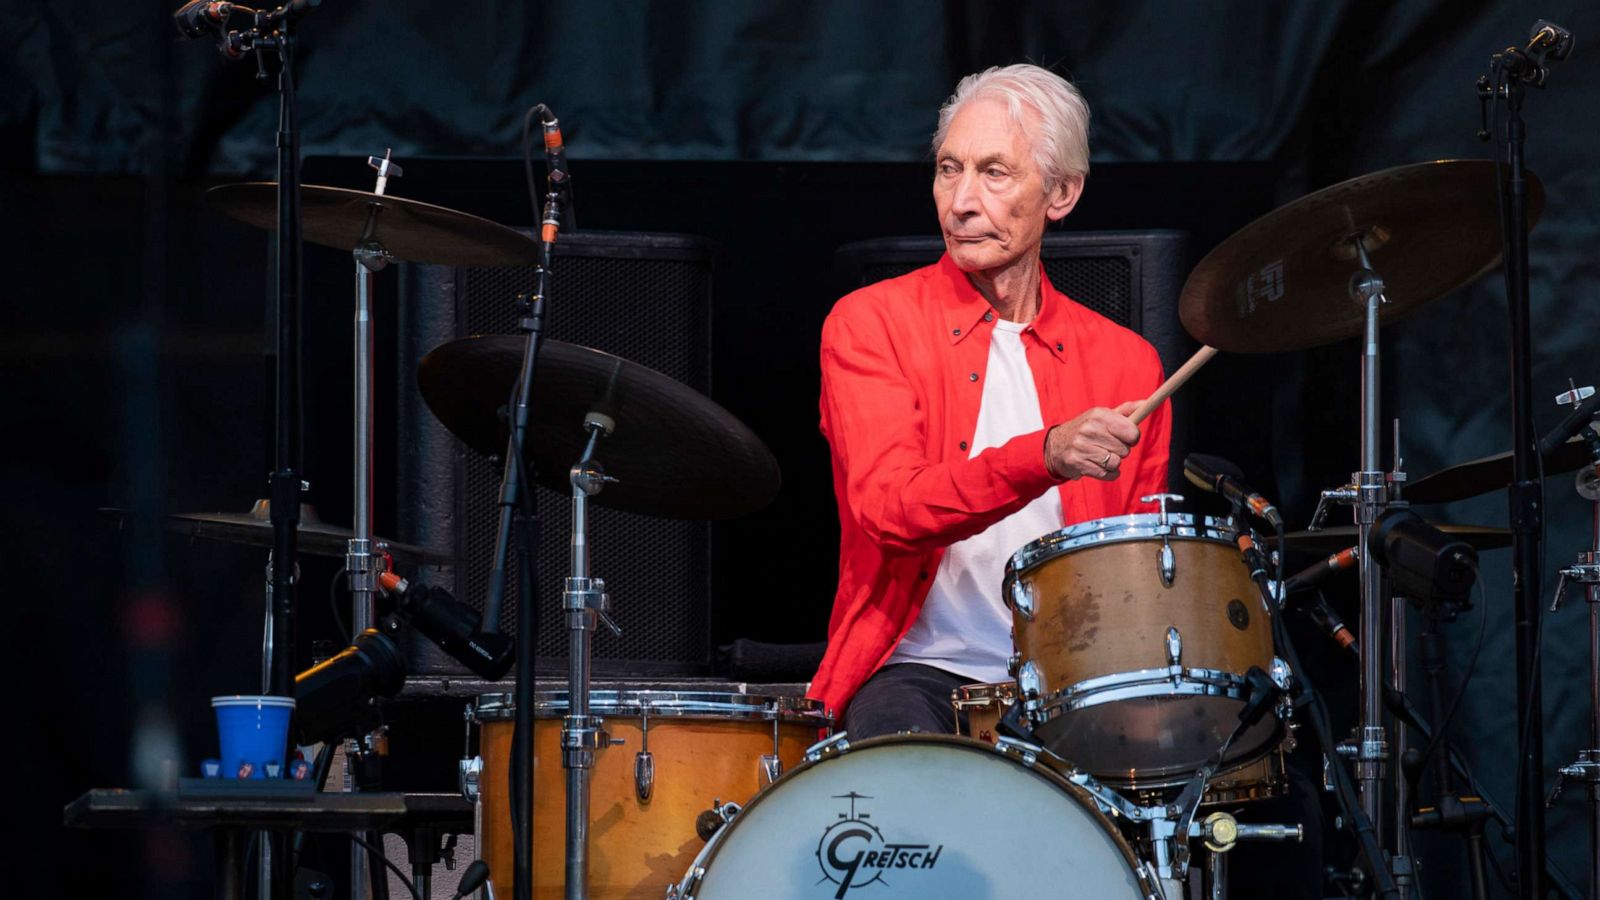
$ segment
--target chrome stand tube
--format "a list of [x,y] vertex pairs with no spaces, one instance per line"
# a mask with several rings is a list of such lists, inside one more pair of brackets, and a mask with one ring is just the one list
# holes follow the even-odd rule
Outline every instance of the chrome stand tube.
[[617,634],[621,633],[607,615],[608,601],[603,580],[590,576],[588,544],[587,501],[611,480],[593,456],[600,436],[609,435],[616,424],[607,416],[592,412],[585,417],[584,427],[590,434],[582,457],[568,473],[572,488],[571,575],[566,579],[562,597],[569,632],[568,709],[561,731],[566,788],[565,899],[586,900],[591,769],[597,752],[610,744],[602,719],[589,715],[592,634],[600,621]]
[[375,338],[371,310],[371,302],[376,271],[384,266],[381,247],[367,243],[355,251],[356,303],[354,326],[354,399],[352,413],[354,425],[354,474],[353,535],[348,544],[346,567],[352,603],[352,637],[373,625],[375,617],[374,594],[377,576],[372,551],[373,390]]
[[[375,624],[376,567],[372,541],[373,491],[372,487],[374,411],[375,334],[372,303],[376,273],[386,267],[390,256],[375,236],[382,207],[376,202],[369,203],[365,227],[352,253],[355,265],[354,366],[353,431],[354,485],[352,535],[347,545],[346,570],[352,606],[351,639]],[[351,898],[363,900],[372,894],[368,852],[358,844],[351,845]],[[383,196],[389,178],[402,174],[385,153],[384,159],[369,158],[369,163],[377,172],[376,195]],[[353,778],[347,779],[348,790],[358,790]],[[352,762],[347,749],[347,773]]]
[[1385,299],[1383,282],[1372,269],[1361,236],[1357,236],[1353,242],[1361,268],[1351,279],[1350,296],[1366,307],[1360,390],[1361,403],[1360,470],[1353,474],[1360,574],[1362,666],[1360,684],[1363,705],[1356,745],[1356,766],[1363,811],[1371,824],[1378,840],[1382,844],[1383,781],[1388,753],[1383,717],[1383,632],[1382,573],[1371,552],[1372,525],[1386,504],[1386,482],[1379,460],[1380,364],[1379,337],[1379,314]]

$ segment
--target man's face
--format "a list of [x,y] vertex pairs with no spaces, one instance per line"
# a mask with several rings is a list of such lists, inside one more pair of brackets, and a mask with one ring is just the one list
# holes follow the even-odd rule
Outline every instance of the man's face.
[[1025,257],[1040,244],[1047,222],[1062,219],[1076,203],[1083,181],[1075,176],[1047,191],[1042,173],[1035,162],[1030,144],[1038,125],[1038,114],[1026,109],[1025,128],[1015,127],[1004,100],[980,99],[966,103],[953,118],[937,156],[934,194],[947,251],[960,269],[967,272],[1000,270]]

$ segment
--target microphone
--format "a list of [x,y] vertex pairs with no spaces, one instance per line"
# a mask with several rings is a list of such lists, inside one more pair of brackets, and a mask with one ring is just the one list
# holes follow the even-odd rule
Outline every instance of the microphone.
[[1319,561],[1290,577],[1283,584],[1284,595],[1310,589],[1327,577],[1355,566],[1359,561],[1358,547],[1353,546]]
[[459,602],[443,588],[412,584],[391,572],[383,572],[377,579],[383,593],[396,596],[398,611],[449,655],[485,679],[495,681],[505,676],[515,659],[513,639],[505,634],[483,632],[481,614]]
[[1191,453],[1185,458],[1183,466],[1186,478],[1201,489],[1220,495],[1232,503],[1245,507],[1277,529],[1283,529],[1283,519],[1273,504],[1244,484],[1242,471],[1234,464],[1222,458],[1208,455]]
[[1572,411],[1554,428],[1540,440],[1538,448],[1541,457],[1547,457],[1572,437],[1580,433],[1583,429],[1600,411],[1600,393],[1596,393],[1580,403],[1576,404]]
[[[547,243],[553,242],[564,221],[570,226],[575,214],[573,210],[571,178],[566,159],[563,140],[558,119],[548,107],[541,107],[541,120],[547,167],[547,175],[551,190],[557,195],[559,202],[546,205],[545,215],[541,229],[541,239]],[[565,217],[559,203],[565,204]]]
[[1529,41],[1525,47],[1509,47],[1496,57],[1501,63],[1507,73],[1537,88],[1544,88],[1548,75],[1548,63],[1563,61],[1571,52],[1573,45],[1573,37],[1567,29],[1546,20],[1537,20],[1530,32]]
[[1339,616],[1320,594],[1313,600],[1307,601],[1304,610],[1323,633],[1342,647],[1358,654],[1360,649],[1353,634]]
[[476,859],[468,866],[461,878],[452,900],[460,900],[476,892],[489,878],[490,870],[487,864],[481,859]]
[[197,39],[205,36],[208,30],[220,31],[226,24],[234,9],[232,3],[215,0],[191,0],[173,14],[174,22],[179,32],[187,39]]

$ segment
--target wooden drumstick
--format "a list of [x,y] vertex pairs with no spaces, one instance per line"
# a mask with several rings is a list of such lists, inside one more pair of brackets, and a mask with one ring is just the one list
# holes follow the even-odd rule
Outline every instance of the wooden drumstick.
[[1153,411],[1217,353],[1216,348],[1207,345],[1202,347],[1161,385],[1158,389],[1138,406],[1129,418],[1136,424],[1140,422]]

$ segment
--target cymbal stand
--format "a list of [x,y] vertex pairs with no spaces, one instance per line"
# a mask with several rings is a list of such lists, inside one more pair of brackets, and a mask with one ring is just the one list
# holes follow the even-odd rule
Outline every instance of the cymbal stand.
[[1584,587],[1589,610],[1590,642],[1590,748],[1579,750],[1577,761],[1559,769],[1555,786],[1545,806],[1551,805],[1568,779],[1585,784],[1591,808],[1591,847],[1590,898],[1600,897],[1600,434],[1593,423],[1580,432],[1587,439],[1593,462],[1579,472],[1575,483],[1578,493],[1593,504],[1591,541],[1588,549],[1579,553],[1576,564],[1560,570],[1557,589],[1550,611],[1558,611],[1567,585],[1574,583]]
[[[371,306],[376,273],[387,267],[392,258],[376,235],[382,206],[370,202],[363,232],[352,252],[355,265],[354,364],[354,395],[352,413],[354,425],[354,492],[352,537],[348,540],[345,566],[352,607],[352,634],[358,634],[375,624],[376,559],[372,541],[373,492],[372,488],[375,349],[375,331]],[[351,895],[359,900],[368,896],[372,888],[367,851],[359,844],[351,845]],[[383,196],[390,177],[400,177],[403,173],[386,152],[384,158],[369,157],[368,164],[377,171],[375,195]],[[361,753],[361,740],[347,742],[347,755]]]
[[[569,632],[568,711],[561,728],[562,764],[566,774],[566,817],[565,900],[584,900],[587,896],[588,831],[590,800],[590,778],[596,752],[611,744],[602,719],[589,713],[592,635],[598,620],[620,637],[621,631],[607,614],[610,604],[603,580],[590,575],[588,543],[588,500],[616,479],[607,475],[594,455],[599,438],[610,435],[616,424],[611,417],[591,410],[583,424],[589,435],[583,455],[569,472],[572,493],[571,574],[565,581],[562,597]],[[528,663],[530,650],[523,649],[523,662]]]
[[[1365,308],[1360,394],[1361,416],[1360,469],[1352,474],[1351,484],[1323,492],[1311,527],[1319,527],[1329,502],[1352,506],[1358,531],[1361,668],[1360,676],[1361,716],[1351,741],[1341,746],[1341,754],[1354,758],[1362,811],[1381,847],[1383,840],[1383,787],[1389,750],[1383,715],[1385,595],[1383,573],[1369,548],[1375,521],[1389,504],[1389,481],[1404,478],[1398,471],[1391,476],[1381,469],[1379,457],[1380,379],[1379,329],[1381,308],[1386,302],[1384,281],[1373,268],[1365,245],[1372,235],[1364,231],[1350,236],[1349,243],[1359,267],[1351,278],[1348,289],[1351,299]],[[1397,853],[1391,862],[1402,897],[1409,886],[1409,860]]]

